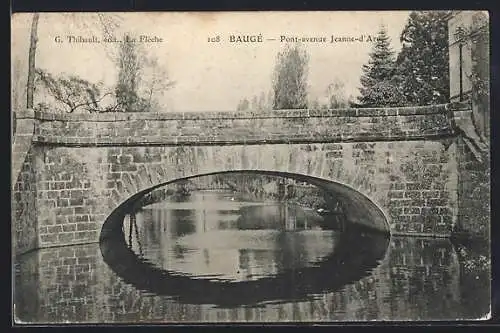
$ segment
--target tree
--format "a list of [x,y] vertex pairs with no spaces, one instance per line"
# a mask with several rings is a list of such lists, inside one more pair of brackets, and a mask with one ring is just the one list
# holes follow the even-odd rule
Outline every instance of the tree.
[[266,95],[267,93],[261,92],[257,98],[257,95],[253,95],[250,100],[248,98],[244,98],[239,101],[237,107],[238,111],[248,110],[257,111],[262,111],[269,110],[273,107],[272,98],[272,92],[270,92]]
[[129,35],[125,35],[123,41],[120,45],[119,49],[118,66],[118,77],[115,92],[118,105],[127,111],[142,109],[142,101],[139,96],[138,91],[141,72],[141,63],[137,43],[126,41],[131,39]]
[[274,108],[274,94],[272,90],[269,90],[267,94],[267,109],[271,110],[272,109]]
[[125,111],[150,111],[154,109],[158,109],[160,105],[158,98],[175,85],[174,81],[170,80],[167,71],[159,63],[157,57],[148,56],[143,48],[138,43],[134,42],[135,39],[126,33],[123,38],[123,42],[119,44],[119,50],[116,62],[118,69],[118,75],[115,90],[115,94],[118,107]]
[[158,59],[154,57],[143,56],[141,63],[141,82],[139,82],[139,96],[142,97],[145,104],[144,107],[148,110],[158,109],[160,107],[159,98],[165,94],[165,92],[175,86],[176,82],[171,80],[165,68],[158,63]]
[[242,98],[244,99],[240,100],[237,106],[237,110],[240,111],[248,110],[249,108],[250,103],[247,98]]
[[410,13],[408,21],[401,34],[402,49],[397,58],[397,75],[396,80],[401,88],[408,105],[425,105],[445,103],[449,101],[448,36],[448,23],[446,17],[447,11],[420,11]]
[[[100,87],[97,85],[89,82],[74,75],[64,75],[54,76],[47,72],[37,68],[36,73],[36,81],[35,86],[39,87],[41,82],[41,87],[46,89],[51,97],[55,100],[57,104],[62,104],[64,111],[71,113],[78,109],[82,109],[91,112],[98,112],[103,111],[99,103],[110,93],[102,95]],[[37,106],[38,108],[45,109],[58,106],[48,106],[46,98],[44,98],[44,102]]]
[[27,93],[27,108],[32,110],[33,106],[33,98],[35,86],[34,83],[35,79],[36,61],[35,63],[36,50],[37,38],[38,40],[37,34],[39,17],[39,13],[34,13],[32,23],[31,30],[29,51],[28,70]]
[[[74,75],[63,74],[55,76],[35,67],[38,28],[39,20],[45,16],[35,13],[32,18],[30,37],[26,91],[26,106],[30,108],[37,107],[52,109],[47,103],[51,101],[68,113],[78,110],[86,110],[90,112],[98,112],[124,110],[140,111],[149,110],[159,106],[158,98],[175,84],[168,76],[165,70],[154,57],[147,57],[137,44],[127,43],[103,43],[106,55],[114,61],[118,69],[118,77],[114,92],[110,91],[103,93],[99,84],[94,84]],[[69,13],[59,15],[58,18],[71,21],[72,25],[80,26],[93,34],[97,34],[94,29],[98,29],[104,38],[110,38],[119,26],[121,16],[113,14],[83,14]],[[34,95],[37,88],[44,92],[44,100],[35,107]],[[19,65],[14,68],[19,73]],[[107,101],[102,100],[108,95]],[[16,58],[15,63],[19,63]]]
[[326,109],[328,105],[320,103],[319,99],[317,97],[309,101],[308,107],[311,109],[317,110],[322,109]]
[[306,51],[296,46],[288,47],[282,52],[278,53],[277,59],[273,75],[273,93],[274,91],[273,106],[274,109],[299,109],[307,107],[307,82],[309,57]]
[[394,52],[390,45],[390,39],[387,33],[385,26],[382,26],[378,32],[372,52],[369,55],[369,60],[367,64],[363,65],[362,69],[363,73],[360,80],[362,86],[360,89],[359,105],[364,107],[387,106],[389,103],[383,98],[389,90],[397,90],[396,87],[390,87],[396,83],[392,80],[395,69],[395,65]]
[[[33,14],[30,36],[29,54],[28,63],[28,77],[26,91],[27,100],[26,107],[29,108],[33,108],[34,103],[33,99],[35,87],[36,65],[36,55],[38,36],[38,26],[40,15],[38,12]],[[95,19],[94,22],[101,26],[104,33],[105,37],[110,37],[115,28],[119,26],[118,17],[109,14],[101,13],[93,14]],[[70,13],[64,15],[71,18],[73,22],[71,23],[78,23],[75,19],[77,14]],[[87,23],[82,25],[88,27]]]
[[266,99],[266,94],[262,91],[259,96],[257,106],[257,110],[262,111],[263,111],[269,108],[268,106],[268,102]]
[[365,96],[366,100],[373,101],[372,103],[368,104],[362,104],[361,107],[379,107],[383,106],[388,107],[394,107],[401,106],[405,104],[405,98],[401,90],[394,79],[389,79],[377,83],[368,90]]
[[250,107],[251,110],[254,111],[258,110],[258,99],[256,95],[254,95],[251,100]]
[[349,100],[347,96],[346,97],[345,87],[344,83],[337,79],[335,79],[327,88],[327,90],[328,108],[344,108],[349,106]]

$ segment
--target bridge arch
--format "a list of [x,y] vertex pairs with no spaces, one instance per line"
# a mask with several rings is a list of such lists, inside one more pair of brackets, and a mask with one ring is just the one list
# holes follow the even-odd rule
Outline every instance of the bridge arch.
[[212,175],[249,173],[258,175],[277,176],[281,177],[309,183],[337,198],[344,204],[346,209],[349,213],[347,222],[363,227],[387,234],[390,234],[390,226],[385,213],[371,198],[350,186],[340,182],[303,174],[272,170],[241,169],[239,170],[226,170],[186,176],[161,182],[143,189],[123,200],[117,205],[113,209],[105,221],[102,227],[100,236],[101,240],[106,237],[110,233],[114,233],[121,230],[124,216],[126,215],[130,207],[141,198],[156,189],[183,180],[187,180],[199,177]]
[[79,115],[56,115],[38,112],[18,114],[13,167],[14,176],[20,170],[19,176],[13,178],[13,209],[21,222],[17,223],[16,239],[22,239],[24,243],[16,247],[16,253],[39,247],[76,244],[97,241],[104,222],[116,208],[136,194],[166,182],[199,175],[230,171],[259,170],[304,175],[333,182],[337,194],[350,190],[350,199],[359,196],[358,204],[368,198],[370,204],[361,207],[384,217],[392,234],[417,234],[449,237],[459,217],[457,203],[457,157],[459,144],[455,144],[457,123],[469,117],[468,106],[441,105],[408,108],[327,110],[284,110],[254,114],[246,112],[148,114],[130,113]]

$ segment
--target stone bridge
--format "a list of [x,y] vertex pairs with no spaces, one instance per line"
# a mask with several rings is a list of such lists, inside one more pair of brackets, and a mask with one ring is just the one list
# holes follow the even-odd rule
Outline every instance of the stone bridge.
[[485,149],[475,134],[471,118],[471,107],[467,104],[448,104],[425,107],[349,109],[335,110],[285,110],[264,112],[146,113],[54,114],[29,111],[17,112],[12,157],[12,220],[14,253],[21,253],[37,248],[97,241],[104,222],[118,208],[159,186],[182,178],[226,172],[250,171],[258,173],[280,175],[313,183],[340,198],[351,209],[348,221],[393,234],[448,236],[455,230],[477,230],[473,220],[468,218],[482,213],[481,199],[467,194],[479,186],[472,174],[488,167]]

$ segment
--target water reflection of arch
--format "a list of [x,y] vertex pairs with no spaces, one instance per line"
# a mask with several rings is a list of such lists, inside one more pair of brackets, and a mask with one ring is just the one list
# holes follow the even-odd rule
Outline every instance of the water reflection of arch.
[[[237,209],[234,214],[232,210],[223,210],[222,218],[230,219],[233,223],[230,228],[220,228],[218,209],[209,207],[207,214],[195,213],[183,214],[190,219],[178,220],[174,218],[160,219],[142,219],[148,222],[143,227],[147,237],[149,226],[153,225],[157,232],[162,234],[160,241],[151,244],[152,251],[148,256],[158,267],[191,275],[233,280],[252,279],[273,275],[280,271],[308,266],[329,255],[334,251],[340,234],[332,230],[310,229],[297,229],[293,232],[287,232],[283,226],[277,226],[279,222],[270,218],[270,224],[260,220],[260,214],[240,215]],[[178,209],[165,208],[147,209],[137,212],[137,216],[153,216],[152,211],[156,211],[156,216],[171,217]],[[249,206],[258,210],[263,206],[253,205]],[[179,233],[179,227],[190,232]],[[140,254],[140,249],[136,247],[134,252]],[[276,208],[268,204],[264,208]],[[160,256],[155,252],[161,252],[165,255]],[[147,241],[145,237],[146,247],[149,248]],[[257,222],[251,224],[249,220]],[[167,226],[161,230],[162,226]]]
[[[148,262],[142,260],[127,246],[123,232],[104,233],[105,237],[101,238],[101,250],[104,260],[110,268],[126,282],[138,289],[147,291],[159,295],[164,295],[177,298],[180,302],[198,304],[214,304],[222,306],[233,306],[243,304],[252,304],[268,301],[304,300],[315,294],[334,291],[369,274],[384,256],[389,240],[385,235],[372,235],[363,237],[363,233],[346,233],[340,240],[334,253],[314,266],[291,270],[280,273],[275,276],[252,281],[237,282],[217,281],[205,279],[195,279],[173,272],[163,270]],[[351,247],[354,242],[360,246]]]

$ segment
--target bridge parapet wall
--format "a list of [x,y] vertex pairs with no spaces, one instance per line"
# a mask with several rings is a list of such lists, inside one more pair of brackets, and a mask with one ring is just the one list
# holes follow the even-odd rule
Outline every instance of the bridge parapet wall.
[[428,107],[369,109],[300,110],[284,110],[264,112],[218,112],[196,113],[191,112],[162,114],[140,113],[79,114],[72,115],[60,114],[35,113],[37,124],[35,128],[34,141],[40,143],[70,145],[105,145],[128,144],[163,145],[206,145],[240,143],[248,144],[275,143],[326,142],[413,140],[450,136],[452,132],[447,105],[439,105]]

